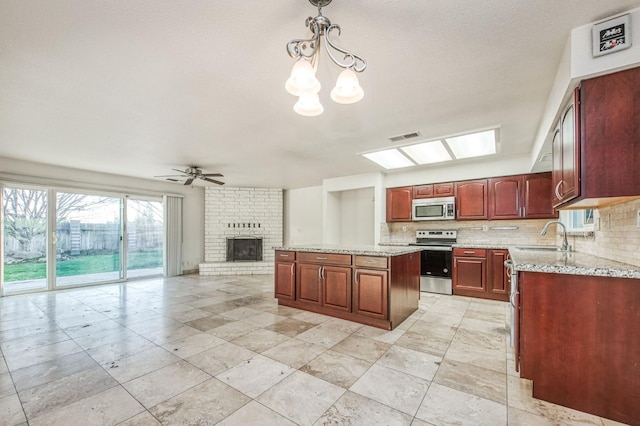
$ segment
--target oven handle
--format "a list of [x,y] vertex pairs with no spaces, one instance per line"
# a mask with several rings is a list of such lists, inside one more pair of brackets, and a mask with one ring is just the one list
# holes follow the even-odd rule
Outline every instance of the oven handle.
[[453,250],[452,247],[442,246],[422,246],[422,251],[451,251]]

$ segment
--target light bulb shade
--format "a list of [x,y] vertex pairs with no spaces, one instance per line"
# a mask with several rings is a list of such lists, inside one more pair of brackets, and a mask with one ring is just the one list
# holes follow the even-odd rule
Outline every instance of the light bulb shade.
[[291,74],[285,85],[286,90],[291,94],[295,96],[300,96],[305,93],[318,93],[321,88],[320,81],[316,78],[314,69],[310,62],[302,58],[301,57],[294,65],[292,69]]
[[359,83],[358,77],[354,71],[350,69],[344,69],[339,76],[335,86],[330,95],[335,102],[342,104],[349,104],[357,102],[363,98],[364,92]]
[[318,93],[303,93],[300,97],[296,103],[293,108],[295,112],[301,115],[306,116],[316,116],[321,114],[325,110],[319,101]]

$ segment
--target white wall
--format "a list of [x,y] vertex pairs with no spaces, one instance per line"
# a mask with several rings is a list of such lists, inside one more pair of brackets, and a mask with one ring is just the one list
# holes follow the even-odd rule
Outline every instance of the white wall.
[[284,245],[311,244],[317,244],[322,242],[323,234],[323,223],[322,214],[323,210],[322,197],[322,186],[315,186],[306,188],[286,190],[284,193]]
[[0,180],[42,185],[50,187],[98,190],[122,194],[153,195],[183,195],[183,271],[188,272],[197,270],[199,263],[204,259],[204,189],[200,187],[194,187],[147,179],[134,178],[30,162],[0,157]]
[[369,188],[373,190],[374,207],[373,228],[373,240],[376,244],[380,239],[380,230],[379,223],[385,222],[385,195],[384,178],[382,173],[369,173],[330,179],[324,179],[323,184],[323,243],[330,244],[341,244],[341,215],[342,209],[341,192]]
[[375,226],[374,217],[375,210],[374,187],[339,192],[340,202],[340,239],[339,243],[346,246],[361,245],[370,245],[374,244],[375,233],[374,232]]
[[553,126],[557,121],[562,107],[568,100],[574,88],[578,85],[580,81],[600,75],[636,66],[640,63],[640,8],[628,12],[631,16],[631,30],[632,44],[629,48],[598,57],[592,57],[592,32],[593,24],[589,24],[573,29],[567,41],[543,115],[535,138],[530,160],[532,170],[536,170],[536,162],[541,153],[551,151],[550,142]]

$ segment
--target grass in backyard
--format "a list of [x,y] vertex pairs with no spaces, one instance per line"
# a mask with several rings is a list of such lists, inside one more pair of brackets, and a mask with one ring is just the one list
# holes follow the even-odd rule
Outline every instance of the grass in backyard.
[[[73,256],[66,260],[56,262],[56,272],[58,277],[96,273],[118,271],[120,268],[120,259],[118,254],[110,254],[105,255],[91,255]],[[46,264],[33,262],[8,265],[4,265],[4,281],[9,282],[26,280],[41,279],[46,278]],[[128,254],[128,270],[162,267],[162,251],[156,251],[154,252],[133,252]]]

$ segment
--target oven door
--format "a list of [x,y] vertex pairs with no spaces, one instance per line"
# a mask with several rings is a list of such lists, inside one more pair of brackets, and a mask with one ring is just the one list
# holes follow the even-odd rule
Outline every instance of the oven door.
[[452,270],[452,249],[449,247],[433,247],[424,249],[421,253],[421,281],[420,291],[433,292],[443,294],[452,294]]

